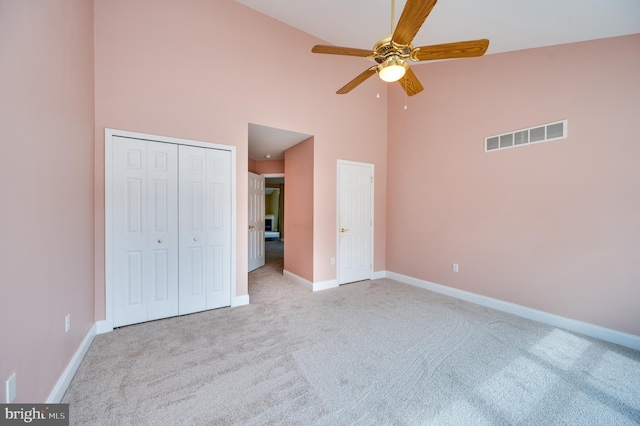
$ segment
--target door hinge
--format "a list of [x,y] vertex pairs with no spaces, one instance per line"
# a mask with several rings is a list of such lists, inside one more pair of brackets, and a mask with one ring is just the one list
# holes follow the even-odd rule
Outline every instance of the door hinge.
[[373,183],[373,176],[371,176],[370,179],[370,183]]
[[370,219],[370,226],[372,226],[372,219]]
[[370,262],[370,269],[372,269],[372,264]]

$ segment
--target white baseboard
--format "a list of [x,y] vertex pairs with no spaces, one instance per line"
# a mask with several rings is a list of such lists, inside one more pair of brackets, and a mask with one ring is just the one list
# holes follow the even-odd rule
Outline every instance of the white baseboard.
[[292,280],[306,288],[312,291],[313,291],[313,283],[293,273],[286,270],[283,270],[283,276],[284,276]]
[[102,334],[113,331],[113,327],[105,320],[100,320],[102,321],[97,321],[95,324],[97,328],[96,333],[97,334]]
[[338,287],[337,280],[330,280],[321,282],[313,283],[287,270],[283,270],[283,276],[287,277],[306,288],[314,292]]
[[250,301],[250,299],[249,295],[241,295],[243,296],[238,296],[234,297],[232,302],[231,307],[237,307],[242,306],[249,305]]
[[97,325],[94,323],[83,340],[69,363],[54,387],[47,400],[46,403],[60,403],[66,391],[96,335]]
[[372,271],[371,278],[369,279],[373,280],[385,278],[387,277],[387,271],[374,271],[373,273]]
[[333,279],[334,280],[330,280],[321,282],[313,283],[313,289],[312,287],[313,292],[325,290],[338,287],[338,283],[337,280]]
[[636,350],[640,350],[640,336],[630,334],[568,318],[504,301],[453,288],[389,271],[384,271],[384,277],[456,298],[539,322],[623,346]]

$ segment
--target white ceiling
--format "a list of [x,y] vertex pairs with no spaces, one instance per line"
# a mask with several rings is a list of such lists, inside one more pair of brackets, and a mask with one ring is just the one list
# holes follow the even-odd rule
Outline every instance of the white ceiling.
[[[439,0],[414,40],[414,46],[419,46],[486,38],[491,39],[488,54],[623,35],[640,33],[640,0]],[[391,33],[391,0],[235,0],[240,3],[337,46],[371,49],[376,41]],[[396,22],[407,0],[396,0]]]
[[[248,157],[255,160],[280,159],[284,158],[284,150],[299,143],[311,137],[310,135],[249,123],[248,128]],[[271,158],[265,158],[268,154]]]
[[[439,0],[412,43],[419,46],[486,38],[490,39],[489,54],[631,34],[640,33],[640,0]],[[282,22],[315,36],[329,44],[340,46],[369,49],[381,38],[391,33],[391,0],[236,0],[236,1]],[[249,127],[249,157],[262,160],[268,152],[276,159],[282,155],[281,149],[288,143],[296,144],[310,135],[288,135],[289,132],[257,126]],[[395,21],[399,18],[407,0],[396,0]]]

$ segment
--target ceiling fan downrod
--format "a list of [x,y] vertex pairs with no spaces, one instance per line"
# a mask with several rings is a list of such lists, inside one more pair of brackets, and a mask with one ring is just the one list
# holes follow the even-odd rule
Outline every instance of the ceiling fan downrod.
[[391,32],[389,33],[393,34],[394,30],[395,12],[395,0],[392,0],[391,3]]

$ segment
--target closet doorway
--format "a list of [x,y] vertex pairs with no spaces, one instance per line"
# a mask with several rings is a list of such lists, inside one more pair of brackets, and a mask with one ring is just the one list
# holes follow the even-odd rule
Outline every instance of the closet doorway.
[[235,147],[107,129],[105,133],[105,213],[106,319],[108,329],[126,325],[232,305],[235,292],[235,186],[233,178],[235,174]]

